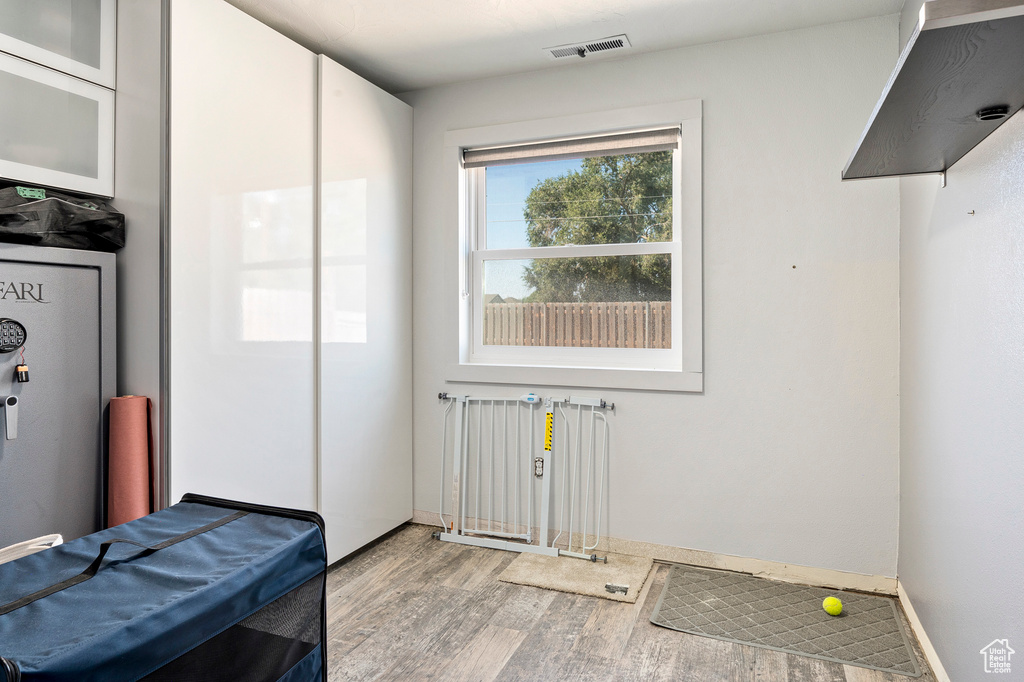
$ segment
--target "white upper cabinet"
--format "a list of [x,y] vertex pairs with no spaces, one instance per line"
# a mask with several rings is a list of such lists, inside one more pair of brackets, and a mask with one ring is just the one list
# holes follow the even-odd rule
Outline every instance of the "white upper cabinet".
[[0,177],[24,183],[44,185],[105,196],[113,195],[114,131],[114,95],[113,91],[0,52]]
[[0,50],[79,78],[113,89],[115,85],[115,66],[116,0],[0,0]]
[[0,0],[0,108],[0,177],[28,184],[37,184],[105,196],[113,196],[114,130],[114,100],[116,45],[116,0]]

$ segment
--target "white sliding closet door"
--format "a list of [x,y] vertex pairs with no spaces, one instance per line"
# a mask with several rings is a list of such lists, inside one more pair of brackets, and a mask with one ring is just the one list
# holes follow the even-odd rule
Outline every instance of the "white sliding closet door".
[[412,518],[411,399],[411,210],[412,108],[325,57],[320,57],[321,223],[320,476],[321,511],[327,526],[329,561],[336,560]]
[[170,503],[189,491],[260,503],[311,509],[316,507],[314,344],[314,189],[316,165],[317,56],[221,0],[173,0],[171,4],[170,172]]

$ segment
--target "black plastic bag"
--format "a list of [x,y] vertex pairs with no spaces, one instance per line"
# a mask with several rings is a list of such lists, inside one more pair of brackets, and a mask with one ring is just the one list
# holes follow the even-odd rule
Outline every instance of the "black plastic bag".
[[0,241],[31,245],[114,252],[125,245],[125,218],[106,201],[98,198],[86,199],[47,189],[19,186],[0,188]]

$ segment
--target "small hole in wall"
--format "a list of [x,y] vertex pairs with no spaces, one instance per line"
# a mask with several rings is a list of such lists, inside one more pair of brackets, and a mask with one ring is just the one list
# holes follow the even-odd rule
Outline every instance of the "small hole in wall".
[[791,267],[794,269],[796,269],[796,266],[794,265]]

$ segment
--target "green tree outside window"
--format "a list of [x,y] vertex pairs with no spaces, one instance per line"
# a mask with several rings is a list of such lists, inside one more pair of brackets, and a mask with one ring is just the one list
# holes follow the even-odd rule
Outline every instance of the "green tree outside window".
[[[665,151],[585,158],[581,162],[581,169],[539,182],[528,194],[524,211],[529,245],[535,247],[672,241],[672,152]],[[671,301],[671,258],[666,254],[536,259],[524,269],[523,280],[533,290],[525,302]]]

